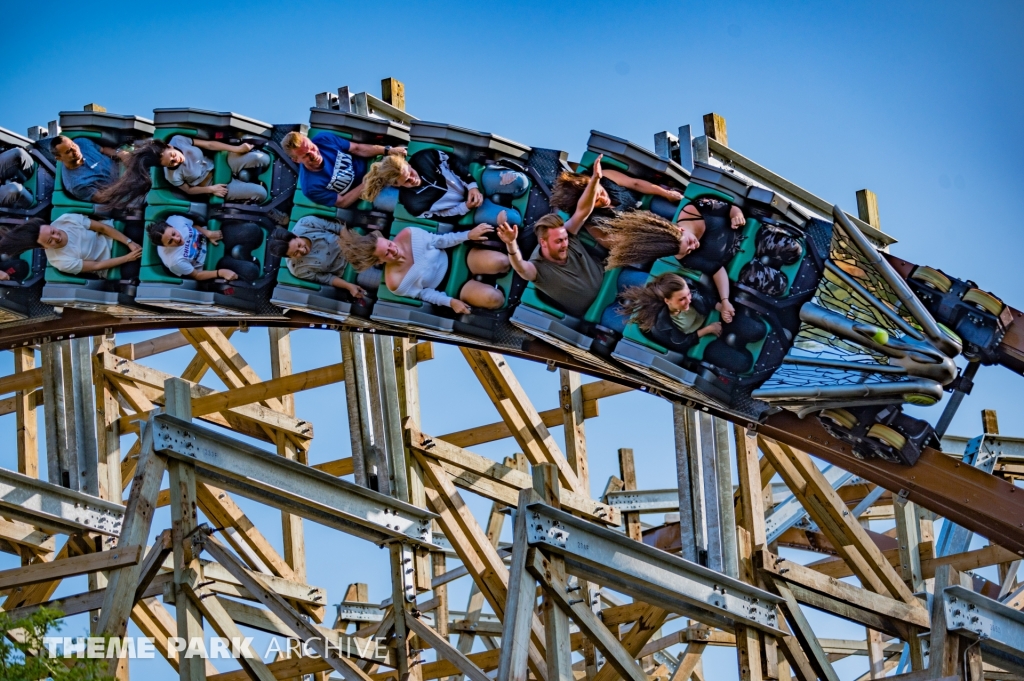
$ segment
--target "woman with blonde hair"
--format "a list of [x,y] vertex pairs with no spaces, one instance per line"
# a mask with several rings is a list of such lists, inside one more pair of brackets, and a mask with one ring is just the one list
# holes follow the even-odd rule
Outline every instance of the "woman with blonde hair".
[[480,223],[497,224],[497,214],[504,209],[509,223],[518,225],[522,222],[517,210],[498,206],[495,200],[501,194],[515,199],[525,194],[529,187],[528,179],[522,172],[492,166],[484,170],[481,177],[482,191],[466,167],[456,156],[434,148],[419,150],[407,159],[397,155],[389,155],[371,166],[364,179],[363,199],[372,202],[387,187],[399,187],[399,201],[408,212],[417,217],[453,221],[474,210],[474,221]]
[[452,298],[441,290],[449,269],[449,256],[445,251],[468,240],[483,241],[495,230],[491,225],[480,224],[468,231],[434,234],[418,227],[405,227],[393,240],[385,239],[378,230],[362,236],[350,229],[342,230],[339,236],[340,247],[346,259],[356,270],[361,272],[377,265],[383,265],[385,286],[394,294],[417,299],[442,307],[449,307],[459,314],[469,314],[472,306],[487,309],[499,309],[504,303],[504,293],[494,285],[477,279],[493,278],[507,273],[510,267],[508,255],[497,251],[480,248],[470,250],[467,259],[468,268],[474,277],[465,283],[457,297]]

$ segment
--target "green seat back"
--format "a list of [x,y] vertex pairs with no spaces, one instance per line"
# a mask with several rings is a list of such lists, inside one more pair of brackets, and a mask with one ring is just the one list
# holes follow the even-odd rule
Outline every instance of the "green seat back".
[[605,272],[603,277],[601,286],[595,299],[589,307],[584,317],[584,320],[591,323],[598,323],[605,309],[614,303],[617,296],[617,286],[619,275],[623,268],[619,267]]

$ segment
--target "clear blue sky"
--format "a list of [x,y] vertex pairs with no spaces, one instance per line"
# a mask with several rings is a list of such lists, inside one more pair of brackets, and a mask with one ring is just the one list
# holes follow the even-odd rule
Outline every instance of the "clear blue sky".
[[[148,115],[154,107],[185,106],[238,112],[272,122],[304,122],[315,93],[343,85],[377,94],[381,77],[404,80],[409,111],[420,118],[487,130],[536,146],[563,148],[578,157],[593,127],[651,147],[653,133],[688,123],[699,129],[702,114],[715,110],[728,120],[730,145],[798,184],[853,211],[855,190],[867,187],[878,193],[883,229],[899,239],[893,253],[974,281],[1020,308],[1024,303],[1020,258],[1024,244],[1016,211],[1024,174],[1024,42],[1024,4],[1015,2],[711,3],[704,2],[568,3],[303,3],[158,4],[106,2],[49,5],[46,14],[30,2],[4,7],[6,68],[0,71],[0,125],[18,132],[55,118],[58,111],[96,102],[115,112]],[[642,488],[674,486],[669,408],[653,398],[634,394],[602,402],[602,417],[588,424],[595,494],[616,470],[615,448],[634,447]],[[441,433],[497,419],[456,349],[445,348],[423,370],[425,431]],[[348,581],[369,581],[374,600],[387,596],[385,553],[307,522],[311,583],[329,588],[330,602],[338,602]],[[1003,433],[1024,436],[1021,378],[1001,369],[983,369],[950,432],[975,435],[981,408],[998,408]],[[348,451],[342,386],[298,397],[299,414],[317,424],[313,461],[335,459]],[[338,361],[337,335],[309,330],[295,335],[296,371]],[[514,365],[540,409],[554,407],[557,376],[518,361]],[[265,332],[253,330],[236,343],[263,376],[268,375]],[[707,654],[706,673],[734,679],[732,651]],[[132,669],[156,681],[177,676],[159,660]],[[153,363],[179,372],[188,357],[180,350]],[[511,454],[516,445],[505,441],[478,450],[496,457]],[[272,536],[278,537],[274,517],[247,505]],[[12,443],[13,416],[0,419],[0,442]],[[15,467],[11,444],[0,449],[0,465]],[[856,627],[835,630],[836,637],[863,637]],[[844,679],[863,665],[840,662]],[[0,372],[10,372],[10,357],[0,355]],[[452,607],[464,608],[464,591],[459,589]],[[934,421],[939,407],[920,412]],[[77,619],[67,630],[77,634],[83,625]]]

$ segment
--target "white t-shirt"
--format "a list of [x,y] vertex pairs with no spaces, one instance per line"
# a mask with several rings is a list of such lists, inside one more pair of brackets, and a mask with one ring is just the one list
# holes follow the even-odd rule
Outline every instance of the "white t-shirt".
[[[51,223],[52,226],[61,230],[67,234],[67,244],[61,248],[45,250],[49,263],[61,272],[71,275],[77,275],[81,273],[84,261],[99,261],[110,259],[113,240],[109,237],[90,230],[90,218],[84,215],[68,213],[61,216]],[[95,273],[104,279],[110,270],[100,270]],[[108,220],[104,224],[113,224]]]
[[181,186],[185,184],[192,186],[200,186],[202,181],[214,168],[214,162],[204,155],[203,150],[195,146],[191,138],[181,135],[174,135],[167,144],[181,151],[184,157],[182,164],[175,168],[164,167],[165,178],[174,186]]
[[208,242],[201,232],[193,226],[193,221],[185,216],[173,215],[166,219],[167,224],[174,228],[182,235],[183,245],[176,247],[157,246],[158,254],[161,260],[168,269],[177,276],[185,277],[190,275],[196,270],[202,270],[205,266]]

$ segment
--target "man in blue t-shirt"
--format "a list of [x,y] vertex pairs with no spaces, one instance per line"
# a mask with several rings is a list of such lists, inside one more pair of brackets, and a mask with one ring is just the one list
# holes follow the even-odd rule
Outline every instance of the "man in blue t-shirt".
[[64,189],[76,200],[92,202],[95,194],[106,185],[117,179],[118,171],[114,158],[125,160],[128,156],[127,152],[121,152],[111,147],[100,146],[87,137],[74,140],[60,134],[50,142],[50,147],[55,159],[63,165],[61,176]]
[[300,165],[299,180],[303,194],[312,201],[320,205],[345,208],[357,202],[363,189],[363,178],[367,169],[367,159],[390,153],[406,155],[406,148],[352,142],[338,135],[328,132],[319,133],[311,139],[301,132],[289,132],[282,141],[282,147],[292,160]]

